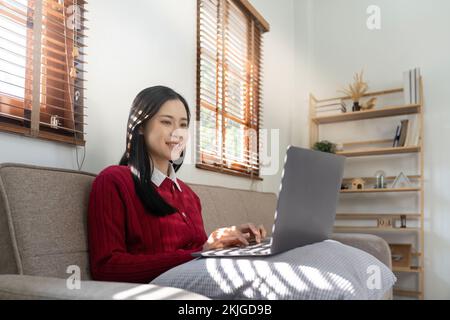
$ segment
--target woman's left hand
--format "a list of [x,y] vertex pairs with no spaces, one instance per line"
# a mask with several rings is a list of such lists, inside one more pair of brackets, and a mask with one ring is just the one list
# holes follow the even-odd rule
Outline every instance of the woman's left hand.
[[264,240],[267,234],[267,233],[263,225],[256,226],[252,223],[246,223],[239,226],[237,226],[237,228],[244,236],[248,242],[254,242],[259,243],[263,240]]

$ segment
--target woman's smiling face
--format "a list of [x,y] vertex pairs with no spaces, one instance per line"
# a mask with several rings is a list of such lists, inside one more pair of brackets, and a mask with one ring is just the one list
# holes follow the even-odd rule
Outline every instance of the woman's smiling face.
[[187,113],[184,104],[179,100],[169,100],[161,106],[160,110],[149,120],[145,124],[145,129],[140,128],[139,132],[144,134],[145,142],[150,155],[154,161],[172,160],[173,161],[179,159],[182,152],[185,148],[188,138],[188,122]]

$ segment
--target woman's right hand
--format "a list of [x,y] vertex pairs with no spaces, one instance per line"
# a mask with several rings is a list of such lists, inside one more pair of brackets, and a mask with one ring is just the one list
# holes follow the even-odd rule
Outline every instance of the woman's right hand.
[[203,247],[204,251],[215,249],[230,247],[241,246],[245,246],[250,245],[246,238],[244,234],[240,231],[239,227],[233,226],[231,227],[226,227],[220,228],[212,232],[208,239],[205,243]]

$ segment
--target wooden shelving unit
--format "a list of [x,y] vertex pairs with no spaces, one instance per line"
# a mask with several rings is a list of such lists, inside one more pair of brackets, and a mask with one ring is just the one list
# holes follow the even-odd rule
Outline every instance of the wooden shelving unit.
[[[424,222],[424,191],[423,114],[424,110],[423,97],[423,85],[421,77],[420,82],[420,103],[408,105],[393,105],[381,107],[365,111],[349,112],[323,116],[318,116],[316,112],[316,105],[322,103],[338,100],[338,99],[347,100],[351,97],[335,97],[321,100],[310,94],[309,118],[310,130],[310,147],[312,148],[319,139],[320,126],[338,123],[343,126],[348,122],[412,115],[416,115],[420,125],[419,144],[415,146],[393,147],[382,147],[378,145],[389,143],[393,140],[362,141],[343,143],[344,149],[335,153],[347,157],[365,157],[397,155],[403,154],[418,157],[420,165],[419,174],[407,177],[417,182],[417,187],[401,188],[396,188],[349,190],[341,190],[341,195],[350,194],[373,194],[373,197],[380,197],[387,193],[397,194],[410,193],[419,195],[419,212],[403,213],[336,213],[336,220],[343,221],[360,221],[377,220],[383,218],[389,218],[395,221],[400,220],[404,215],[408,221],[416,221],[416,227],[382,227],[334,226],[334,232],[354,233],[366,233],[392,237],[415,236],[417,241],[412,244],[415,250],[410,254],[415,264],[408,267],[393,267],[393,272],[415,274],[418,278],[417,290],[407,290],[400,288],[394,288],[394,296],[410,297],[424,299],[424,232],[423,228]],[[371,92],[364,95],[366,97],[403,93],[403,88],[396,88],[387,90]],[[361,178],[368,181],[374,181],[373,177]],[[352,178],[343,178],[343,182],[349,182]],[[386,180],[394,180],[396,177],[386,177]]]

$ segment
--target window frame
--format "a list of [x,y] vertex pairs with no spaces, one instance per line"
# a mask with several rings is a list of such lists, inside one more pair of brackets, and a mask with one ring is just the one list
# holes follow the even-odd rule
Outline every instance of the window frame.
[[[202,79],[201,64],[202,60],[201,47],[201,6],[203,2],[209,0],[197,0],[197,61],[196,118],[198,126],[197,130],[196,153],[196,168],[258,180],[262,180],[259,159],[259,139],[260,121],[262,117],[261,102],[262,92],[258,89],[252,93],[257,92],[256,103],[250,104],[249,95],[250,88],[245,96],[244,107],[238,106],[239,111],[243,113],[243,120],[228,113],[230,106],[229,102],[225,102],[225,79],[219,83],[216,79],[216,87],[221,85],[222,98],[215,92],[216,105],[206,102],[201,96]],[[247,29],[245,47],[247,51],[245,79],[245,85],[253,85],[252,73],[248,70],[248,65],[258,63],[257,70],[257,85],[261,86],[262,74],[260,69],[262,65],[262,37],[264,33],[269,31],[270,27],[267,22],[247,0],[217,0],[218,5],[217,30],[223,30],[231,27],[232,23],[228,24],[221,20],[220,10],[230,10],[226,7],[232,4],[245,15],[245,22]],[[215,128],[216,136],[221,133],[221,157],[211,157],[201,151],[201,142],[204,137],[201,133],[201,112],[206,109],[215,113],[216,123]],[[242,126],[244,134],[241,143],[245,146],[240,156],[244,161],[234,161],[223,155],[224,151],[229,151],[226,142],[226,133],[225,124],[227,119],[235,122]],[[219,44],[223,52],[221,59],[217,58],[215,62],[217,67],[220,63],[220,69],[224,78],[225,70],[229,72],[225,65],[230,53],[225,54],[224,48],[226,41],[222,35],[222,43],[218,41],[215,49],[218,50]],[[245,158],[251,150],[248,129],[256,130],[256,161],[251,154],[251,159]],[[256,43],[254,28],[257,28],[260,36],[259,43]],[[219,77],[219,66],[215,74],[215,78]],[[256,128],[252,121],[256,121]],[[255,45],[259,46],[255,51]],[[256,50],[258,55],[254,55]],[[222,103],[218,102],[221,98]]]
[[[57,33],[57,28],[64,27],[65,23],[58,26],[54,30],[50,29],[36,33],[37,25],[45,25],[44,9],[52,10],[61,5],[51,0],[28,0],[26,24],[27,33],[24,98],[19,99],[6,94],[0,93],[0,99],[3,108],[9,105],[19,107],[23,110],[23,118],[14,113],[0,115],[0,132],[11,133],[38,139],[47,140],[78,146],[85,146],[85,124],[84,87],[81,93],[82,102],[81,107],[75,107],[74,101],[64,101],[60,108],[64,115],[68,114],[74,117],[64,120],[72,123],[73,127],[72,131],[65,129],[61,126],[56,128],[42,124],[42,117],[46,114],[50,117],[50,113],[45,113],[46,101],[46,89],[55,83],[47,74],[47,68],[52,68],[46,59],[49,55],[44,53],[43,43],[53,38],[48,33]],[[72,5],[81,5],[81,20],[85,21],[84,15],[86,0],[73,0],[67,2],[65,8]],[[41,34],[39,61],[34,61],[35,34]],[[33,71],[37,66],[39,70],[39,92],[32,91],[36,88],[33,80],[37,73]],[[66,47],[65,58],[71,65],[74,61]],[[64,73],[64,79],[68,78],[67,70],[54,70]],[[39,100],[33,108],[33,101],[36,97]],[[64,89],[64,98],[68,95],[69,91]],[[71,39],[66,44],[70,49]],[[86,29],[82,22],[82,30]],[[85,46],[81,40],[81,47]],[[12,15],[8,18],[15,19]],[[70,83],[75,82],[71,78]],[[23,21],[18,21],[23,25]],[[59,36],[64,38],[64,34]],[[57,81],[67,81],[62,79]],[[81,126],[81,130],[76,129]]]

